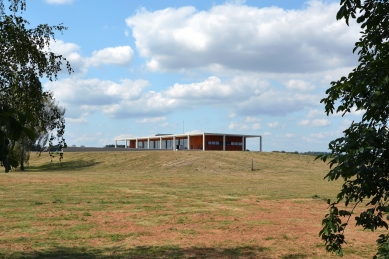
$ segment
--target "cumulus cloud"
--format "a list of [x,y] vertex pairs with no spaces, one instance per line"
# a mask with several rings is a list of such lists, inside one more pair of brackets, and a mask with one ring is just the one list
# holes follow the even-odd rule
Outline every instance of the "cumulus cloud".
[[313,120],[305,119],[298,122],[298,125],[306,127],[323,127],[328,126],[332,123],[329,120],[325,119],[315,119]]
[[310,119],[312,119],[325,116],[327,115],[325,113],[323,109],[322,111],[315,109],[312,110],[311,109],[307,115],[307,118]]
[[203,133],[203,131],[197,130],[192,130],[194,131],[188,131],[184,133],[186,134],[192,134]]
[[330,132],[326,132],[312,133],[308,135],[310,136],[304,136],[303,135],[302,140],[309,143],[328,143],[329,141],[338,137],[341,135],[340,131],[334,131]]
[[301,93],[293,93],[280,89],[271,89],[267,81],[259,80],[258,76],[237,76],[231,79],[222,80],[218,77],[212,76],[203,81],[189,84],[181,84],[177,83],[163,90],[146,92],[145,88],[149,86],[149,82],[145,80],[135,80],[123,79],[118,83],[95,79],[78,79],[70,78],[54,82],[48,82],[44,87],[53,90],[61,103],[72,105],[82,105],[90,109],[94,108],[102,110],[107,116],[120,118],[139,117],[162,117],[177,110],[192,109],[206,105],[221,107],[231,110],[234,114],[246,117],[246,122],[253,123],[261,122],[255,115],[266,115],[275,116],[288,114],[300,110],[317,106],[319,97],[313,94]]
[[228,129],[233,130],[231,129],[235,129],[246,130],[250,128],[247,125],[240,123],[231,122],[228,127]]
[[[359,110],[358,111],[356,107],[355,107],[354,107],[349,110],[351,111],[347,113],[343,116],[349,116],[347,115],[356,116],[361,116],[367,111],[363,109]],[[342,116],[343,114],[343,112],[338,112],[333,114],[336,116]]]
[[279,127],[279,123],[280,122],[277,121],[273,122],[267,123],[268,127],[271,128],[275,128]]
[[[68,43],[61,40],[57,40],[50,43],[50,51],[59,54],[63,55],[69,62],[74,70],[75,74],[85,74],[89,67],[98,67],[104,65],[129,66],[132,61],[134,57],[134,53],[133,49],[129,46],[122,46],[105,48],[100,50],[94,51],[90,57],[85,57],[80,54],[81,47],[76,44],[72,43]],[[65,71],[67,69],[62,69]]]
[[153,118],[145,118],[141,120],[136,120],[137,123],[145,124],[152,123],[156,123],[164,121],[166,121],[166,117],[155,117]]
[[102,64],[114,65],[123,66],[128,66],[131,62],[132,61],[134,56],[134,52],[130,46],[120,46],[112,48],[114,47],[105,48],[101,50],[95,51],[92,53],[92,57],[88,60],[92,66],[98,66]]
[[65,121],[68,123],[75,124],[83,124],[87,123],[87,119],[83,117],[77,118],[71,118],[67,117],[66,119],[65,117]]
[[284,84],[286,85],[288,89],[292,90],[307,91],[311,91],[315,89],[315,85],[312,85],[311,83],[301,80],[296,80],[292,79],[288,81]]
[[358,27],[353,24],[349,27],[333,18],[338,9],[338,4],[318,1],[309,1],[302,10],[287,10],[277,7],[271,7],[261,8],[228,2],[221,5],[216,5],[206,11],[198,11],[195,7],[189,6],[152,11],[141,9],[134,15],[127,18],[126,23],[132,30],[132,34],[136,41],[136,46],[141,56],[149,59],[147,66],[152,70],[179,70],[218,65],[224,68],[248,71],[255,71],[281,73],[303,73],[328,70],[334,67],[351,66],[356,63],[356,57],[351,54],[351,49],[359,36]]
[[252,129],[254,130],[258,130],[261,129],[261,124],[259,123],[255,123],[252,125]]
[[72,4],[73,2],[73,0],[45,0],[46,3],[51,4]]
[[249,122],[259,122],[262,120],[260,118],[250,117],[246,117],[246,120],[244,121]]

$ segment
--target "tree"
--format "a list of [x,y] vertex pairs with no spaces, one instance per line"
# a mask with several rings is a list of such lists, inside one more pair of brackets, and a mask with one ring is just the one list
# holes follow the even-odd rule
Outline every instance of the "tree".
[[[334,202],[328,201],[330,211],[322,221],[323,227],[319,234],[325,242],[327,251],[334,252],[342,256],[342,246],[345,242],[344,232],[356,206],[363,204],[367,206],[363,212],[355,216],[357,226],[374,231],[379,228],[388,228],[387,220],[389,219],[389,136],[388,132],[389,98],[389,0],[356,0],[341,0],[341,6],[337,14],[337,19],[345,19],[348,26],[350,18],[355,20],[361,27],[361,38],[356,42],[353,52],[358,51],[359,59],[359,65],[350,72],[348,76],[331,83],[331,87],[326,91],[327,97],[321,100],[325,105],[327,115],[337,112],[345,115],[355,108],[364,112],[360,122],[354,122],[344,132],[343,136],[330,142],[329,147],[331,154],[319,156],[324,162],[329,161],[330,171],[325,177],[330,181],[343,179],[343,185]],[[381,234],[377,240],[377,252],[374,258],[389,258],[389,234]],[[349,209],[343,210],[338,209],[339,203],[343,203],[347,206],[352,205]]]
[[[57,75],[61,68],[62,62],[66,62],[66,66],[69,73],[73,72],[70,65],[62,56],[48,51],[51,40],[55,40],[54,35],[54,31],[62,32],[68,28],[61,25],[55,26],[50,26],[46,24],[39,25],[35,28],[28,28],[29,23],[16,13],[26,11],[26,4],[25,0],[9,0],[9,10],[12,14],[7,14],[3,0],[0,0],[0,160],[5,167],[6,172],[10,170],[10,165],[17,166],[17,161],[8,157],[10,140],[14,142],[25,136],[32,140],[35,136],[33,126],[37,123],[41,123],[46,119],[39,112],[44,105],[44,100],[51,94],[44,92],[39,79],[45,77],[52,81],[57,79]],[[64,128],[64,121],[58,124],[53,126],[52,130],[56,129],[59,137],[59,147],[67,146],[63,138]],[[50,138],[50,145],[52,145],[54,138]]]
[[53,127],[60,125],[64,125],[65,108],[61,107],[56,103],[54,98],[50,95],[48,95],[41,110],[37,111],[40,113],[34,116],[39,118],[36,121],[35,125],[29,125],[33,128],[35,137],[32,139],[28,138],[25,134],[22,134],[20,139],[12,143],[10,152],[9,156],[18,162],[18,167],[19,165],[22,172],[24,169],[24,164],[28,163],[30,156],[30,152],[33,151],[38,152],[38,156],[43,151],[50,139],[54,139],[55,137],[52,133]]

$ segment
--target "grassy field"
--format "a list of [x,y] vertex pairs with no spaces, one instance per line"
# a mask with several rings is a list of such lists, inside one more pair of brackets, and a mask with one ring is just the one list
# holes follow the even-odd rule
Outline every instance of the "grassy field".
[[[0,258],[280,258],[284,259],[303,258],[334,258],[326,253],[318,235],[327,207],[324,200],[335,196],[341,184],[322,180],[329,167],[311,156],[279,153],[233,152],[175,152],[171,151],[153,152],[66,153],[61,166],[56,162],[51,163],[47,153],[37,158],[32,153],[30,164],[25,172],[16,171],[6,174],[0,174]],[[346,233],[347,245],[345,258],[371,258],[375,248],[376,233],[365,232],[350,226]],[[254,171],[250,171],[252,159],[254,163]]]

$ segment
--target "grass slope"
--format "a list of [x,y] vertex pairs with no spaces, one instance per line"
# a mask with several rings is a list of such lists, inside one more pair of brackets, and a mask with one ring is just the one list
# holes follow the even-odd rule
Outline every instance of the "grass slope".
[[[332,198],[340,188],[340,183],[329,183],[323,179],[329,167],[310,156],[278,153],[232,152],[175,152],[171,151],[155,152],[140,152],[119,152],[67,153],[60,165],[56,162],[51,163],[46,154],[36,158],[32,153],[30,164],[26,172],[15,171],[0,175],[0,257],[8,258],[232,258],[330,258],[317,236],[320,226],[320,221],[326,212],[325,198]],[[346,250],[352,258],[366,258],[371,255],[375,236],[356,230],[351,230],[353,235]],[[254,171],[250,170],[254,160]]]

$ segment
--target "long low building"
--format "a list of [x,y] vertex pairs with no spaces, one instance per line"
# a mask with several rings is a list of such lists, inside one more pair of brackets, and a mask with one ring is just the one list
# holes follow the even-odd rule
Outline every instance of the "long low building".
[[259,151],[262,151],[262,135],[243,135],[235,134],[213,133],[203,133],[177,134],[157,134],[153,136],[132,138],[119,138],[115,139],[115,148],[118,148],[118,141],[124,142],[124,148],[141,149],[150,149],[159,150],[163,149],[168,150],[209,150],[232,151],[242,151],[246,150],[246,138],[259,138]]

